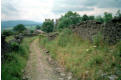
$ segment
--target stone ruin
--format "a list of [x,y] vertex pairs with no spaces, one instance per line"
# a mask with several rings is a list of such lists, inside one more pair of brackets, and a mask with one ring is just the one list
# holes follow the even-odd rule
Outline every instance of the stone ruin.
[[85,21],[80,23],[75,26],[71,27],[73,32],[74,32],[81,36],[82,38],[83,39],[88,40],[92,40],[92,39],[94,36],[95,35],[100,31],[102,26],[101,25],[102,23],[94,21],[88,20],[90,21]]
[[121,40],[121,17],[113,19],[105,24],[95,21],[88,20],[88,21],[81,22],[78,24],[74,26],[73,24],[71,27],[72,31],[76,33],[77,34],[83,38],[81,39],[91,40],[92,41],[95,35],[98,35],[98,33],[102,33],[103,39],[109,43],[110,44],[114,44],[118,41]]
[[121,17],[117,18],[116,18],[110,21],[106,24],[103,24],[103,28],[102,32],[104,37],[104,40],[108,41],[110,44],[114,44],[118,41],[121,40]]
[[55,33],[50,33],[47,35],[48,39],[48,40],[52,40],[56,38],[59,34],[58,32],[53,32]]

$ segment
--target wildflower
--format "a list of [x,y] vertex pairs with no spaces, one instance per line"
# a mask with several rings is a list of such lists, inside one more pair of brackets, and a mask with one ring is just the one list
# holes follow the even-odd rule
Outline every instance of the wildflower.
[[86,49],[87,53],[89,50],[90,49]]
[[98,46],[93,46],[95,48]]

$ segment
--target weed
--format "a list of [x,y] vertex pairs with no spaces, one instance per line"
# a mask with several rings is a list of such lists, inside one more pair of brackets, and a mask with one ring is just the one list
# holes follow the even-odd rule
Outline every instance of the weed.
[[16,43],[13,43],[11,44],[12,50],[11,52],[6,54],[5,57],[6,55],[5,60],[5,61],[2,65],[1,67],[2,71],[1,69],[2,76],[1,74],[2,78],[0,79],[5,80],[22,80],[23,71],[22,73],[22,71],[24,68],[25,67],[28,56],[29,50],[29,46],[30,42],[35,38],[25,38],[24,40],[20,45]]
[[44,38],[40,40],[40,44],[42,45],[50,51],[50,55],[51,55],[53,59],[57,60],[59,64],[63,66],[66,70],[67,71],[69,71],[73,73],[73,76],[80,80],[82,79],[91,80],[106,80],[108,79],[107,74],[105,78],[101,75],[106,73],[111,75],[112,74],[116,75],[117,77],[121,76],[119,74],[121,70],[120,71],[121,64],[120,66],[121,58],[120,60],[121,52],[121,45],[120,41],[117,45],[111,46],[107,45],[106,43],[102,41],[102,39],[101,35],[98,35],[98,36],[94,38],[93,43],[88,42],[90,41],[83,40],[78,36],[71,32],[71,30],[63,30],[60,34],[56,39],[49,41],[46,36]]

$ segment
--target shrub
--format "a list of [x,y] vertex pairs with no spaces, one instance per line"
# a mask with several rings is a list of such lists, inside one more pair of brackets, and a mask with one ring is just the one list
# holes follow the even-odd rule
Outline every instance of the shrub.
[[69,42],[70,40],[71,42],[70,37],[71,33],[72,35],[72,31],[71,30],[66,28],[67,29],[64,29],[62,33],[59,35],[58,39],[58,43],[57,44],[62,47],[65,47]]
[[13,34],[12,30],[4,30],[2,33],[2,35],[8,36],[13,35]]
[[[2,74],[1,77],[2,75],[1,79],[4,80],[22,80],[23,70],[26,64],[28,57],[29,49],[29,45],[34,38],[35,37],[31,38],[28,38],[24,39],[22,43],[20,45],[14,42],[11,43],[11,45],[12,51],[8,53],[6,53],[5,57],[6,57],[4,62],[1,67],[1,72]],[[14,50],[16,51],[13,51]]]
[[19,44],[16,42],[12,42],[11,41],[10,46],[11,51],[18,51],[19,49]]

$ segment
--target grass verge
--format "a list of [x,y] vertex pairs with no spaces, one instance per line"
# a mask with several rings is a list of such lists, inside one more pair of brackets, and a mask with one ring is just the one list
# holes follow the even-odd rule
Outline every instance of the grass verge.
[[[103,41],[96,41],[96,38],[93,44],[88,41],[84,40],[83,41],[80,37],[73,33],[68,29],[67,29],[63,31],[62,31],[58,37],[54,40],[49,41],[47,37],[40,36],[40,44],[44,46],[44,47],[50,51],[50,54],[52,58],[58,61],[60,65],[66,69],[68,71],[72,72],[73,76],[79,80],[108,80],[113,77],[114,78],[117,80],[120,80],[121,78],[120,73],[121,75],[121,42],[117,43],[116,45],[110,46],[109,46],[105,44],[101,42]],[[97,40],[99,40],[98,38]]]
[[22,76],[24,68],[26,64],[29,54],[29,46],[31,42],[36,38],[34,37],[30,37],[32,38],[24,38],[23,42],[19,45],[19,49],[16,51],[12,51],[6,54],[5,56],[5,60],[1,67],[1,71],[2,75],[1,74],[2,78],[0,79],[5,80],[22,80]]

